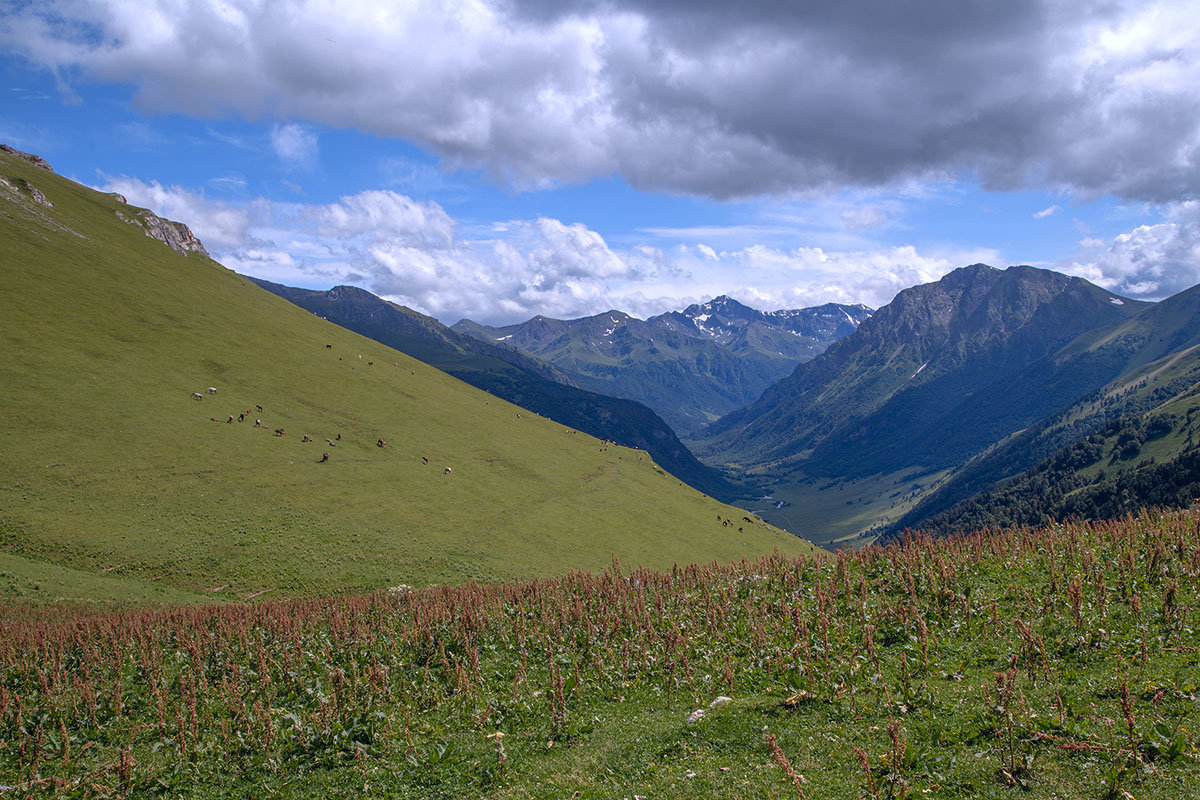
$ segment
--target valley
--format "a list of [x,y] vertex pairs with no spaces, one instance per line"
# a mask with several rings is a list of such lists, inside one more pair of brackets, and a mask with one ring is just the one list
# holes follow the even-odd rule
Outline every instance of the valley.
[[[425,797],[681,797],[1012,796],[1132,796],[1175,800],[1197,781],[1194,627],[1199,558],[1195,510],[1133,514],[1144,506],[1189,506],[1200,487],[1194,423],[1200,423],[1200,348],[1193,289],[1161,303],[1120,306],[1095,286],[1040,271],[975,266],[902,296],[803,358],[754,402],[692,433],[704,466],[649,407],[582,389],[576,375],[514,348],[472,338],[352,286],[319,293],[246,278],[217,265],[187,227],[61,178],[19,154],[0,153],[0,233],[8,286],[22,298],[0,322],[9,357],[1,363],[0,598],[0,791],[102,798],[174,794],[214,799],[269,792],[292,798],[392,794]],[[951,298],[913,330],[916,295]],[[979,313],[998,296],[1036,298],[1019,312]],[[1072,515],[1123,520],[1029,528]]]
[[0,800],[1200,800],[1200,29],[1194,3],[662,2],[195,0],[14,0],[0,13]]
[[804,477],[802,473],[792,473],[766,484],[770,498],[745,503],[746,507],[773,525],[792,532],[825,549],[858,548],[870,544],[882,529],[900,519],[946,476],[947,472],[932,475],[915,469],[906,469],[891,474],[852,479]]

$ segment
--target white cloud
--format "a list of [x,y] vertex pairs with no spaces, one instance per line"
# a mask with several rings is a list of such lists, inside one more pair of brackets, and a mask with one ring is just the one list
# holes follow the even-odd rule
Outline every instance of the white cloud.
[[860,231],[880,228],[889,222],[889,216],[880,206],[870,205],[845,208],[841,213],[842,221],[848,230]]
[[322,236],[337,240],[344,240],[367,234],[374,240],[402,241],[407,243],[420,242],[448,247],[454,238],[457,225],[437,203],[414,201],[411,197],[387,190],[367,190],[351,196],[343,197],[335,204],[306,206],[301,215]]
[[1193,200],[1170,205],[1166,211],[1166,222],[1150,225],[1142,225],[1115,237],[1111,243],[1089,237],[1081,242],[1084,252],[1057,265],[1062,271],[1083,277],[1116,293],[1144,299],[1161,299],[1200,283],[1200,202]]
[[319,147],[317,135],[302,125],[294,123],[273,126],[271,133],[271,145],[276,154],[285,164],[310,169],[317,161]]
[[1033,218],[1038,219],[1044,219],[1056,213],[1061,210],[1061,206],[1055,204],[1032,214]]
[[666,250],[644,242],[617,250],[588,226],[545,217],[499,221],[467,231],[434,202],[421,202],[390,190],[367,190],[324,205],[257,201],[238,208],[183,188],[123,177],[107,179],[102,190],[123,192],[131,202],[189,224],[219,261],[241,272],[287,284],[324,289],[341,282],[355,284],[451,323],[461,316],[494,323],[514,322],[540,313],[560,317],[584,316],[616,308],[644,317],[728,293],[762,309],[801,307],[832,301],[882,306],[904,287],[936,279],[955,268],[974,261],[999,262],[995,252],[919,253],[913,246],[836,251],[813,247],[787,249],[759,244],[720,250],[706,243],[680,243]]

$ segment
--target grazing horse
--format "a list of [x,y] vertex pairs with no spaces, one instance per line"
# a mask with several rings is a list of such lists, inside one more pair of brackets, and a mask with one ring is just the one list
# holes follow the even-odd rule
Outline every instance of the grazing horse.
[[203,399],[203,395],[201,393],[197,392],[193,392],[191,396],[192,396],[192,398],[197,400],[201,400]]
[[383,438],[379,438],[377,441],[377,446],[381,448],[385,447],[387,445],[387,441],[382,439]]
[[422,461],[424,464],[428,464],[429,462],[428,458],[423,456],[422,457]]
[[256,405],[256,407],[257,411],[261,413],[263,411],[263,407],[260,405]]
[[214,395],[217,391],[217,387],[208,387],[206,391],[209,393],[214,393]]
[[323,452],[323,453],[319,463],[323,463],[329,461],[330,455],[328,451]]
[[448,467],[445,467],[444,474],[450,474],[452,473],[452,469],[450,466],[446,466]]
[[285,435],[285,429],[281,428],[274,430],[275,435],[281,437]]

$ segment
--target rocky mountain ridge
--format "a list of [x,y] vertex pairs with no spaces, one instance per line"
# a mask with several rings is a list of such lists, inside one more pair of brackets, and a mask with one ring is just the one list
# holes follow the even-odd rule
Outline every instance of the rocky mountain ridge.
[[710,439],[704,450],[747,465],[784,462],[833,476],[862,476],[914,465],[935,469],[956,465],[1006,433],[1029,424],[1075,399],[1071,386],[1018,394],[1004,389],[1019,374],[1086,331],[1123,320],[1147,305],[1117,296],[1081,279],[1022,265],[1003,270],[978,264],[954,270],[939,281],[906,289],[846,337],[766,391],[757,402],[722,419],[706,431]]
[[485,341],[516,347],[563,370],[579,385],[600,393],[636,400],[649,406],[684,435],[757,398],[762,391],[803,361],[813,358],[871,314],[867,307],[830,304],[809,309],[761,312],[724,295],[706,303],[640,320],[617,310],[578,319],[560,320],[539,315],[523,323],[495,328],[464,319],[451,327]]

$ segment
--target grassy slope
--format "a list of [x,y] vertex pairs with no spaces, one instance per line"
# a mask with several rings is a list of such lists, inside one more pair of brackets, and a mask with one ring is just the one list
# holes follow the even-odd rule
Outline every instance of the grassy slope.
[[[526,575],[603,566],[614,552],[626,562],[656,565],[806,549],[802,541],[757,527],[739,536],[715,519],[738,513],[682,486],[635,451],[609,447],[474,390],[447,375],[308,314],[201,256],[182,257],[118,218],[119,202],[0,153],[0,175],[28,179],[54,203],[54,208],[0,199],[0,262],[8,303],[0,322],[0,465],[0,549],[24,558],[119,578],[153,580],[156,587],[229,598],[270,590],[277,594]],[[258,404],[266,409],[243,423],[210,422]],[[197,402],[190,395],[210,385],[219,391]],[[316,463],[323,449],[332,453],[330,463]],[[323,440],[343,434],[336,449]],[[319,443],[301,444],[305,432]]]
[[257,285],[319,316],[407,354],[475,386],[565,425],[600,438],[645,451],[665,470],[693,488],[726,501],[740,494],[720,473],[698,462],[661,418],[642,403],[605,396],[575,387],[566,373],[521,352],[447,328],[438,321],[354,287],[339,287],[327,292],[292,288],[250,277]]

